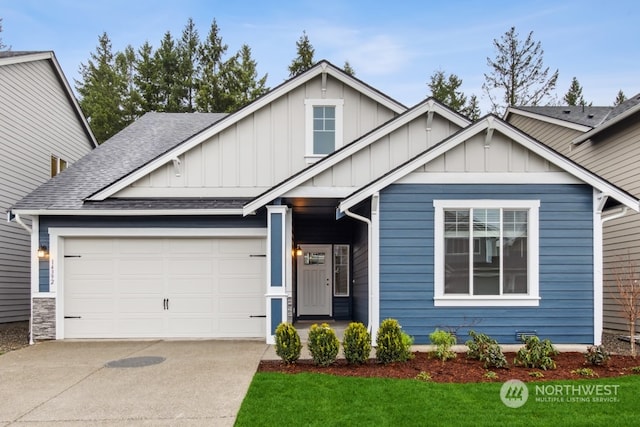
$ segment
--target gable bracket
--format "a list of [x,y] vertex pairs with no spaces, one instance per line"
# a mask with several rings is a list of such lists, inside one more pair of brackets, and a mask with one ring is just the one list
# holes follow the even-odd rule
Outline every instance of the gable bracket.
[[172,159],[174,170],[175,175],[176,177],[180,177],[181,175],[181,160],[177,157],[176,157]]
[[493,119],[492,117],[488,117],[487,122],[488,122],[488,126],[486,130],[485,140],[484,143],[484,147],[485,149],[489,149],[493,134],[494,128],[493,123]]
[[322,85],[321,90],[323,99],[326,98],[326,93],[327,87],[326,89],[327,81],[327,73],[326,68],[327,70],[327,64],[325,63],[326,64],[322,64],[322,71],[321,75],[322,81]]

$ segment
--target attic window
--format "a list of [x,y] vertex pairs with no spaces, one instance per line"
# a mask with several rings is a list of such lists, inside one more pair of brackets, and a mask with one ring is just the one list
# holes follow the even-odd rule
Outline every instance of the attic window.
[[332,153],[343,145],[343,105],[344,101],[341,99],[309,99],[305,100],[306,130],[305,156],[307,163],[313,163],[325,156]]
[[56,156],[52,155],[51,158],[51,177],[55,176],[67,168],[68,164],[67,161],[60,158]]

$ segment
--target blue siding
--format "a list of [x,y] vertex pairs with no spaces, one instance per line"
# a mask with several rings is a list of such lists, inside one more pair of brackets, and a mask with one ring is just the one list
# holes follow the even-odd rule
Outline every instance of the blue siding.
[[[49,235],[49,228],[55,227],[76,228],[201,228],[205,229],[216,228],[266,228],[266,215],[264,213],[247,217],[233,216],[164,216],[142,217],[114,217],[44,216],[39,218],[39,243],[50,248]],[[48,262],[39,262],[39,292],[49,292],[49,279]]]
[[[503,343],[515,343],[515,331],[520,330],[536,330],[539,336],[557,343],[593,343],[593,239],[592,188],[585,185],[443,185],[400,184],[390,186],[380,194],[380,318],[397,318],[407,332],[415,337],[417,343],[428,343],[428,334],[437,327],[458,329],[459,341],[465,342],[469,328],[488,334]],[[517,199],[540,200],[539,221],[539,282],[541,302],[539,307],[434,307],[434,239],[434,199]]]
[[283,240],[282,236],[283,230],[283,223],[282,219],[283,215],[279,213],[271,214],[270,232],[271,242],[270,248],[271,252],[271,269],[270,286],[275,287],[283,286],[282,268],[283,264]]

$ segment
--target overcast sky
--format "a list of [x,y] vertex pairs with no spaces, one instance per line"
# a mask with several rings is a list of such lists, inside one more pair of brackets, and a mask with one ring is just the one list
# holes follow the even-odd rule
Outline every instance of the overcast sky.
[[489,102],[480,89],[488,70],[487,57],[496,57],[493,42],[514,25],[522,40],[533,30],[533,39],[542,43],[545,65],[561,73],[556,90],[558,99],[562,98],[574,76],[579,79],[586,101],[598,105],[611,105],[620,89],[629,97],[640,92],[640,2],[636,0],[614,1],[575,0],[501,1],[377,1],[329,0],[317,1],[141,0],[0,0],[0,16],[3,20],[2,41],[14,50],[53,50],[72,86],[78,77],[79,64],[85,63],[96,48],[100,34],[106,32],[112,41],[114,51],[123,50],[129,43],[136,49],[148,40],[156,49],[166,30],[178,39],[189,17],[193,18],[202,40],[206,37],[213,19],[217,21],[223,41],[229,46],[229,53],[234,53],[244,44],[250,45],[260,75],[268,74],[268,85],[273,88],[288,77],[287,67],[296,54],[296,42],[305,30],[315,50],[315,60],[326,59],[340,67],[348,60],[360,79],[408,106],[412,106],[429,95],[427,84],[431,75],[438,70],[458,75],[463,81],[462,90],[468,95],[475,94],[480,98],[483,113],[488,112]]

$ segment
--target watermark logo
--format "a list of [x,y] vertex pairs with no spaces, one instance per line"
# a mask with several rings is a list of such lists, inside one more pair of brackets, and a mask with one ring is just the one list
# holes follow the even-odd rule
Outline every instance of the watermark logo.
[[512,379],[505,382],[502,386],[500,392],[500,397],[502,401],[507,407],[514,408],[518,408],[522,406],[527,402],[529,395],[528,389],[525,383],[519,380]]

